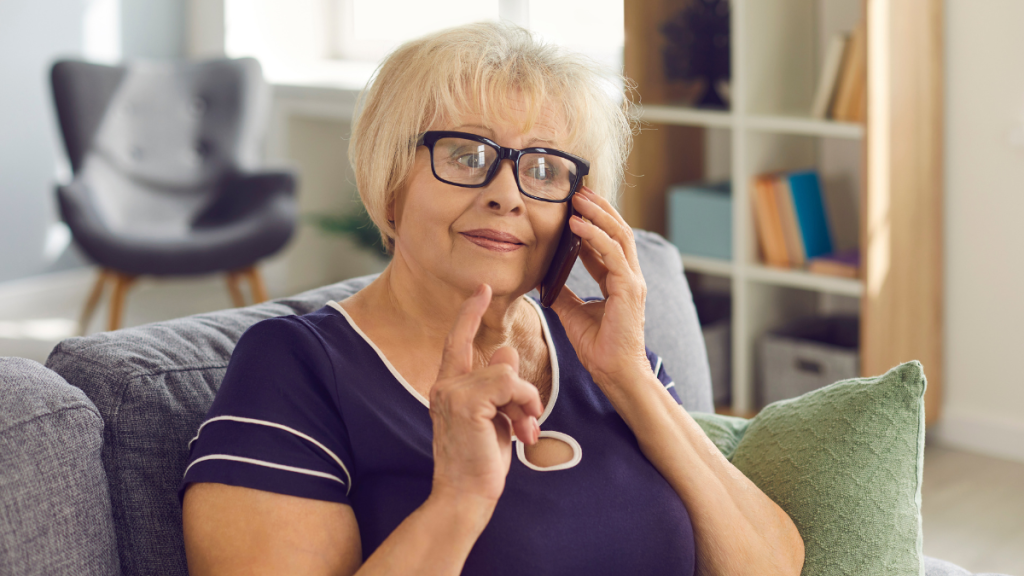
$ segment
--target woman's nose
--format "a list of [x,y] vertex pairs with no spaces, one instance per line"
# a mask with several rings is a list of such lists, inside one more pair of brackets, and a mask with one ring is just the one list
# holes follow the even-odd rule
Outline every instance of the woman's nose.
[[499,165],[498,170],[493,179],[483,190],[483,199],[487,202],[487,206],[502,213],[520,211],[523,204],[523,199],[516,181],[514,172],[515,168],[514,162],[510,160],[502,160]]

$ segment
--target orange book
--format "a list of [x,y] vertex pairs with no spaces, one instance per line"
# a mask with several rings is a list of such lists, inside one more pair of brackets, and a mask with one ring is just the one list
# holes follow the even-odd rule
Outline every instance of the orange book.
[[785,242],[774,193],[774,185],[775,175],[758,175],[754,182],[754,202],[756,226],[766,264],[771,266],[788,267],[789,259],[786,250]]
[[790,266],[801,267],[805,264],[805,252],[788,178],[784,177],[777,177],[774,182],[776,199]]
[[863,19],[850,38],[844,57],[840,79],[830,116],[836,120],[850,122],[864,122],[866,118],[866,100],[867,50],[866,27]]

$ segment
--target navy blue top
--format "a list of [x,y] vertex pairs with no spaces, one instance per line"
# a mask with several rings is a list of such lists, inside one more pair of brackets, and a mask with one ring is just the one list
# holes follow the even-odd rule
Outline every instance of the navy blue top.
[[[247,330],[238,343],[215,401],[190,446],[190,458],[179,495],[190,482],[214,482],[351,505],[357,518],[365,560],[397,526],[426,500],[432,488],[432,424],[426,399],[415,391],[336,302],[314,313],[263,320]],[[540,421],[542,435],[564,440],[574,448],[573,460],[550,468],[539,468],[526,460],[521,443],[517,442],[503,493],[489,523],[468,555],[463,575],[584,574],[692,575],[695,563],[695,544],[689,515],[680,497],[641,452],[636,438],[580,362],[555,312],[528,298],[540,316],[551,356],[552,393]],[[648,350],[652,368],[678,402],[678,397],[659,357]]]

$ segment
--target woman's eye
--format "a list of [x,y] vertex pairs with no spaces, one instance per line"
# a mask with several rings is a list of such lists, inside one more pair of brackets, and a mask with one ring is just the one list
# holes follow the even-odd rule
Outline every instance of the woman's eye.
[[471,153],[454,156],[456,162],[465,166],[466,167],[476,169],[486,167],[486,159],[484,151]]
[[545,163],[537,163],[528,167],[525,172],[528,177],[535,180],[547,182],[554,181],[557,177],[556,171],[554,170],[552,166]]
[[549,180],[550,178],[548,171],[544,166],[531,168],[528,172],[529,176],[534,179],[539,180]]

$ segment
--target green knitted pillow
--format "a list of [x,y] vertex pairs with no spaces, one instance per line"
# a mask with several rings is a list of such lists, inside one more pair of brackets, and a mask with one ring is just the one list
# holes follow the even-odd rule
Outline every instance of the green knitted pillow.
[[791,516],[805,541],[804,576],[923,575],[922,536],[920,517],[920,493],[925,435],[923,398],[926,382],[921,365],[915,361],[900,365],[881,376],[842,381],[793,399],[772,403],[751,420],[696,412],[691,415],[730,461]]

